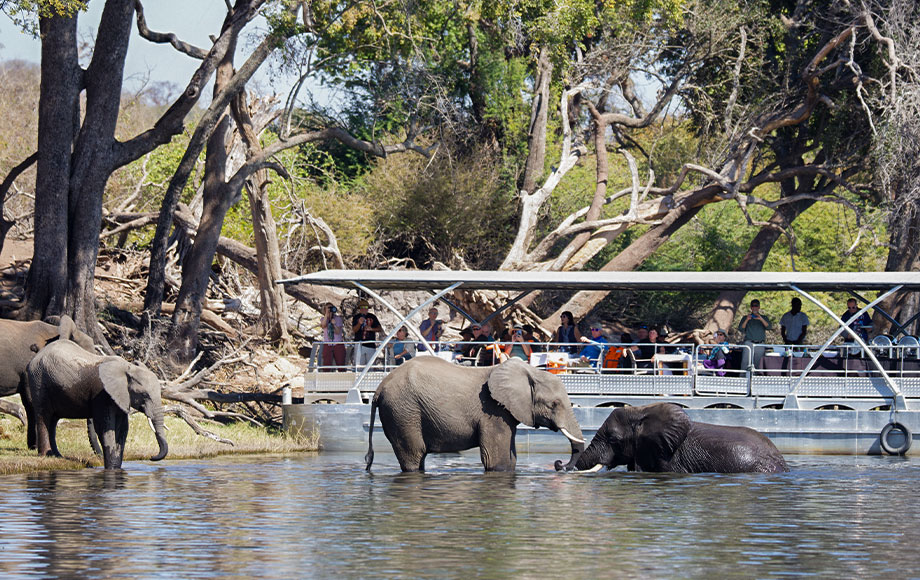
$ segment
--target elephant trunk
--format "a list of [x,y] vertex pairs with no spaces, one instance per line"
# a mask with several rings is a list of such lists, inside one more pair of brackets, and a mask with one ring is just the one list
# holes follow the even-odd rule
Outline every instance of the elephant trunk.
[[605,451],[601,449],[602,445],[598,443],[597,439],[595,438],[573,464],[570,468],[580,471],[593,471],[599,465],[605,465]]
[[166,428],[164,423],[162,406],[158,406],[154,411],[146,414],[150,418],[159,448],[159,452],[150,458],[151,461],[159,461],[166,457],[168,450],[168,444],[165,436]]
[[568,463],[564,464],[559,459],[554,463],[556,470],[563,470],[567,471],[572,470],[585,449],[585,442],[580,428],[574,418],[574,414],[572,414],[572,420],[570,424],[571,429],[564,427],[560,428],[561,433],[569,439],[571,446],[571,456]]

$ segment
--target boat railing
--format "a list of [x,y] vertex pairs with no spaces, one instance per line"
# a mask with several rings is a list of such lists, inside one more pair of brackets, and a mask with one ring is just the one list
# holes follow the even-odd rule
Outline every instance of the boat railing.
[[[869,346],[888,377],[874,365],[861,347],[846,343],[830,347],[818,356],[821,345],[745,344],[655,344],[657,352],[651,360],[641,357],[641,347],[652,343],[600,343],[597,355],[589,360],[581,357],[585,343],[529,342],[532,351],[528,363],[558,375],[573,398],[589,404],[620,403],[630,397],[710,397],[732,398],[745,397],[781,404],[783,399],[791,394],[804,399],[844,401],[862,398],[869,409],[879,405],[865,401],[883,401],[892,396],[891,380],[906,398],[920,398],[920,347],[908,345]],[[328,401],[341,402],[363,369],[357,366],[353,355],[345,359],[345,364],[324,364],[321,354],[313,360],[305,384],[305,402]],[[479,341],[461,343],[449,342],[431,343],[433,353],[417,348],[414,356],[437,356],[455,364],[477,365],[480,361],[481,348],[491,347],[490,353],[502,352],[507,342]],[[359,386],[366,399],[387,374],[398,366],[390,349],[384,349]],[[708,368],[704,362],[713,348],[727,349],[724,365]],[[346,353],[357,351],[355,343],[343,343]],[[466,351],[474,356],[463,357],[460,347],[473,347]]]

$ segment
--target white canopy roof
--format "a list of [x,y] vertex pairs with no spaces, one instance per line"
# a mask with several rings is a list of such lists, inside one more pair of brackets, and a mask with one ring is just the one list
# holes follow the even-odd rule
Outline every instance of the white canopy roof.
[[439,290],[459,282],[459,289],[526,290],[675,290],[679,291],[768,290],[790,290],[794,288],[809,291],[887,290],[899,285],[905,290],[920,290],[920,272],[739,272],[735,271],[685,272],[534,272],[479,271],[359,270],[325,270],[278,282],[285,284],[313,284],[349,288],[361,286],[376,290]]

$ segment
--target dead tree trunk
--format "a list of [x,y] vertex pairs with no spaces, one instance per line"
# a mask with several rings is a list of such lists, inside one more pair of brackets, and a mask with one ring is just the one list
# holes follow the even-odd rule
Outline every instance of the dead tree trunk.
[[[227,140],[231,132],[231,121],[229,115],[223,114],[208,140],[206,152],[202,218],[193,244],[182,265],[182,280],[173,315],[168,341],[173,362],[183,366],[192,360],[197,349],[201,314],[211,273],[211,268],[226,213],[233,204],[236,192],[231,190],[225,180],[228,158]],[[227,86],[234,73],[233,66],[235,40],[217,68],[214,90],[215,98]]]
[[[255,173],[247,183],[254,237],[258,261],[258,279],[260,294],[260,324],[263,332],[272,341],[287,345],[290,340],[287,329],[287,310],[283,296],[283,289],[276,283],[281,277],[281,256],[275,221],[272,214],[267,188],[270,182],[267,170],[263,169]],[[246,93],[242,92],[234,102],[232,109],[239,133],[247,149],[247,160],[262,154],[263,150],[258,138],[261,128],[254,125],[252,112],[247,104]]]

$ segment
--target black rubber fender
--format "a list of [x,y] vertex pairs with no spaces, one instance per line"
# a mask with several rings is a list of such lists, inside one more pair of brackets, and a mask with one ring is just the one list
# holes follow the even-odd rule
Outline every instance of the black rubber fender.
[[[891,455],[904,455],[910,449],[912,442],[912,433],[906,426],[898,422],[891,422],[884,427],[880,434],[880,443],[882,450]],[[904,441],[900,446],[895,447],[888,443],[888,438],[891,432],[896,429],[902,431],[904,435]]]

